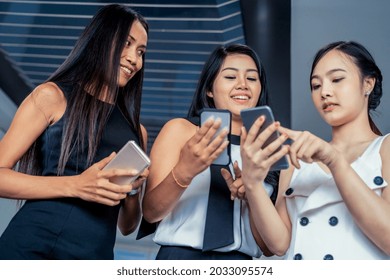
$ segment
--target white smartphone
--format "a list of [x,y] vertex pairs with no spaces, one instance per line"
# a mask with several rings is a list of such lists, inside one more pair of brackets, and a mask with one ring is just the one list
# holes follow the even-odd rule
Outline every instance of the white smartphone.
[[[243,123],[246,130],[248,132],[257,118],[264,114],[265,120],[263,124],[260,129],[259,134],[263,131],[270,125],[275,122],[274,116],[272,111],[270,107],[266,106],[253,107],[255,108],[244,109],[240,112]],[[288,161],[286,156],[281,157],[276,163],[271,166],[270,171],[286,169],[289,167]],[[267,140],[264,144],[262,148],[266,147],[280,136],[279,132],[275,131]],[[276,152],[279,151],[281,147],[279,147]]]
[[[219,128],[216,132],[214,136],[215,137],[220,133],[223,128],[227,128],[229,133],[228,134],[225,139],[229,140],[230,136],[231,126],[231,112],[227,110],[226,110],[207,108],[208,109],[203,109],[200,115],[200,120],[201,126],[209,117],[213,116],[215,121],[218,118],[222,119],[221,120],[221,124]],[[227,165],[231,162],[230,155],[230,143],[228,146],[213,163],[213,164],[220,165]]]
[[146,168],[150,166],[150,160],[148,156],[144,152],[136,143],[135,141],[128,141],[117,153],[115,157],[104,167],[104,170],[115,168],[126,169],[135,169],[139,171],[137,175],[133,176],[118,176],[111,179],[110,181],[116,184],[120,185],[124,185],[129,184],[136,180],[139,176]]

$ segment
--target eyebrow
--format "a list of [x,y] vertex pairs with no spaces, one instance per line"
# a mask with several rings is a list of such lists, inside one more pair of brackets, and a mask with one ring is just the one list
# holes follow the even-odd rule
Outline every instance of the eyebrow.
[[[237,68],[231,67],[227,67],[221,70],[223,71],[220,72],[228,70],[239,71],[239,69]],[[258,73],[258,70],[256,69],[247,69],[246,72],[254,72]]]
[[[346,70],[340,68],[336,68],[336,69],[329,70],[326,74],[327,76],[334,73],[339,71],[346,72]],[[313,75],[312,77],[311,75],[311,80],[315,79],[319,79],[319,76],[317,75]]]

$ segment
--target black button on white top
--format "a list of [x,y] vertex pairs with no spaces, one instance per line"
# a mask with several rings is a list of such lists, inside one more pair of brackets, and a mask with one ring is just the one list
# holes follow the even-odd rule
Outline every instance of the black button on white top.
[[329,218],[329,224],[332,226],[336,226],[338,223],[338,218],[334,216],[333,216]]
[[293,259],[296,260],[302,260],[303,259],[301,254],[300,253],[296,253],[298,254],[295,254]]
[[383,178],[380,176],[376,176],[374,179],[374,183],[377,185],[381,185],[383,182]]
[[287,196],[291,195],[294,191],[294,189],[292,188],[288,188],[285,192],[285,193]]
[[323,259],[324,260],[333,260],[334,259],[332,255],[330,254],[326,254]]
[[309,221],[310,220],[306,217],[302,217],[300,220],[300,224],[303,226],[304,226],[308,225]]

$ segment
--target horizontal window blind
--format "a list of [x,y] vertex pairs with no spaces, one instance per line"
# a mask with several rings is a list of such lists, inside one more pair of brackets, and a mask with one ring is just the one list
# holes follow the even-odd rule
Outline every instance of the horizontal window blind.
[[[212,50],[218,45],[235,42],[245,43],[240,5],[240,0],[138,0],[136,1],[115,1],[129,6],[141,13],[149,21],[150,29],[145,65],[141,118],[148,130],[156,133],[150,133],[151,141],[162,125],[171,118],[185,116],[196,87],[198,78],[204,62]],[[66,58],[85,26],[98,9],[110,2],[102,1],[23,1],[13,0],[11,1],[0,1],[0,47],[6,51],[11,58],[35,85],[44,81]]]

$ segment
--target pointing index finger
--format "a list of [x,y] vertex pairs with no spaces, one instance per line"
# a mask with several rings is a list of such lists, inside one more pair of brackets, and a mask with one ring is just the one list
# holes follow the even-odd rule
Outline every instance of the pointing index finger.
[[289,129],[282,126],[279,126],[278,129],[279,132],[283,134],[285,134],[291,139],[295,141],[298,137],[300,133],[300,132]]

